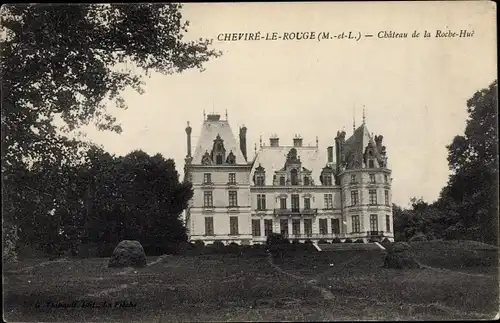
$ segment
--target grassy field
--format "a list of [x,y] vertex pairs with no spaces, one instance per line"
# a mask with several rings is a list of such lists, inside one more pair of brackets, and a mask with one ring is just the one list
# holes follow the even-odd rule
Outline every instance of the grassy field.
[[[41,321],[128,321],[149,322],[194,321],[302,321],[380,319],[393,320],[494,318],[498,310],[498,261],[492,261],[491,257],[497,257],[497,251],[472,242],[419,242],[411,244],[412,249],[420,262],[430,267],[412,270],[394,270],[381,268],[384,257],[383,251],[302,252],[288,252],[282,256],[271,257],[266,254],[249,256],[238,255],[168,256],[148,258],[149,266],[140,270],[107,268],[107,258],[74,259],[54,261],[32,260],[4,267],[4,320],[28,322]],[[481,259],[479,267],[474,259]]]

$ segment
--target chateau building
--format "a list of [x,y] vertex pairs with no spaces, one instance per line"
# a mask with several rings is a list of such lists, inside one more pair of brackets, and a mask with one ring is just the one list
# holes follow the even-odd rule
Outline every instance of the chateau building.
[[331,241],[335,238],[369,241],[386,238],[393,241],[393,220],[391,202],[391,172],[387,164],[386,148],[382,144],[383,136],[371,136],[363,119],[362,125],[354,129],[352,134],[347,140],[345,131],[337,132],[333,146],[327,147],[326,154],[321,154],[317,140],[315,145],[303,145],[302,137],[296,136],[290,145],[281,145],[278,136],[271,137],[268,144],[262,144],[251,160],[247,156],[246,127],[239,128],[239,141],[237,141],[227,120],[222,120],[219,114],[209,114],[204,120],[198,142],[191,154],[191,126],[187,125],[187,155],[185,159],[185,180],[192,183],[194,192],[185,216],[190,241],[202,240],[206,245],[218,241],[225,243],[251,244],[264,243],[269,233],[280,233],[292,240]]

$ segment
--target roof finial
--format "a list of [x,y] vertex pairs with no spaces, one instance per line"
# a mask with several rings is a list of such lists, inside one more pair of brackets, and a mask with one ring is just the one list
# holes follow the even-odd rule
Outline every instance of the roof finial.
[[227,109],[225,110],[226,122],[228,120],[228,116]]
[[213,101],[213,110],[212,114],[215,114],[214,103],[214,99]]
[[260,146],[261,148],[262,146],[262,135],[260,135],[260,140],[259,138]]
[[365,110],[365,105],[363,105],[363,125],[364,125],[366,121]]
[[254,151],[256,155],[257,149],[257,145],[258,144],[254,143]]
[[316,135],[316,147],[320,146],[319,145],[318,135],[317,137]]
[[205,108],[204,110],[203,108],[203,118],[205,121],[206,117]]
[[190,122],[188,120],[187,122],[187,126],[189,127],[190,126]]

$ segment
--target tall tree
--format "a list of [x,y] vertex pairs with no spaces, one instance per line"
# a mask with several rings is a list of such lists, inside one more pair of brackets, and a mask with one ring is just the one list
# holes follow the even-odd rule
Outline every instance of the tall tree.
[[[185,41],[183,38],[189,24],[182,19],[180,4],[86,4],[70,5],[16,4],[2,6],[1,15],[2,37],[0,41],[2,107],[1,132],[1,167],[5,189],[2,193],[5,204],[2,214],[8,224],[14,226],[28,222],[18,218],[35,216],[25,206],[29,205],[45,214],[45,209],[52,210],[54,204],[66,200],[67,182],[55,180],[48,182],[56,188],[45,185],[28,186],[45,182],[24,181],[33,169],[38,176],[62,177],[64,165],[74,165],[83,158],[82,151],[86,149],[82,142],[70,138],[69,133],[83,125],[94,124],[101,130],[122,131],[115,117],[107,112],[106,107],[109,102],[115,102],[120,109],[128,107],[120,94],[128,87],[143,93],[144,78],[153,70],[166,75],[194,68],[202,70],[204,63],[222,54],[210,48],[210,40]],[[40,170],[46,173],[42,176]]]
[[448,147],[448,162],[452,172],[448,184],[442,191],[436,206],[444,212],[448,211],[453,217],[448,221],[452,223],[447,231],[453,231],[454,236],[496,244],[498,237],[498,133],[497,129],[498,121],[498,85],[496,79],[489,87],[476,92],[467,102],[467,111],[469,115],[464,135],[456,136]]
[[[183,22],[179,4],[108,4],[48,5],[19,4],[2,6],[2,30],[5,35],[1,42],[2,92],[3,115],[2,120],[2,167],[29,160],[72,160],[72,155],[68,154],[70,140],[57,130],[72,130],[92,122],[100,129],[120,132],[121,128],[114,117],[106,112],[106,103],[110,100],[115,101],[118,107],[127,108],[121,93],[127,86],[142,92],[143,78],[150,70],[165,74],[177,73],[192,68],[202,69],[203,63],[221,54],[209,48],[209,40],[183,41],[183,35],[187,30],[188,22]],[[53,121],[58,118],[63,121],[63,127],[56,127]],[[136,65],[135,73],[130,69]]]

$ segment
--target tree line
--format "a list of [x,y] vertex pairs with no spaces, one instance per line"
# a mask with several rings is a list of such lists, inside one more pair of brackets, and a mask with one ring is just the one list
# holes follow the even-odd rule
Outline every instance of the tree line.
[[469,115],[463,135],[457,135],[448,147],[448,162],[451,173],[447,184],[441,191],[438,199],[430,204],[420,199],[415,198],[411,199],[411,208],[403,209],[397,205],[393,205],[395,239],[400,240],[408,240],[414,237],[425,237],[429,239],[451,239],[474,240],[496,245],[498,241],[498,195],[498,85],[496,80],[487,87],[478,91],[467,101],[467,111]]

